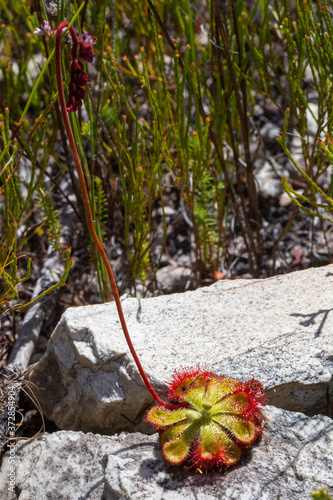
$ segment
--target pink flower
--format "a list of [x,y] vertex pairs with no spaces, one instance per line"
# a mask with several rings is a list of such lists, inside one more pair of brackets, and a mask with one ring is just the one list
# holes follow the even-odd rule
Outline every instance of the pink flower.
[[87,32],[88,31],[83,31],[83,33],[82,34],[77,36],[78,39],[83,42],[90,45],[94,45],[96,42],[96,37],[94,37]]
[[40,28],[35,28],[32,32],[38,36],[54,36],[55,32],[51,27],[49,21],[45,20],[43,20],[40,26]]

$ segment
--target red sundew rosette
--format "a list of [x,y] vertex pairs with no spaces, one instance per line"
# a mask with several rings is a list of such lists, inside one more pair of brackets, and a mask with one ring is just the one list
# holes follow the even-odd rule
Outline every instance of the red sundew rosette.
[[257,440],[261,438],[263,417],[261,410],[265,397],[262,384],[255,379],[245,382],[230,378],[220,377],[208,371],[201,372],[197,367],[175,372],[169,391],[169,398],[187,403],[188,407],[175,410],[169,410],[156,406],[149,411],[146,417],[147,421],[156,427],[160,435],[160,440],[163,454],[167,462],[173,465],[181,465],[195,468],[200,471],[206,471],[235,465]]

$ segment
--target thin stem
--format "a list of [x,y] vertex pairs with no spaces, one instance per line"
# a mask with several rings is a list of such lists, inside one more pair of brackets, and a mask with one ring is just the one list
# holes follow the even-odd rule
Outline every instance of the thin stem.
[[[65,127],[74,159],[75,166],[77,171],[89,228],[93,241],[98,250],[105,265],[109,278],[123,332],[132,355],[142,378],[147,388],[156,401],[167,409],[175,409],[187,406],[187,403],[175,405],[167,403],[161,399],[152,387],[143,369],[133,345],[128,331],[117,287],[111,266],[101,243],[98,238],[95,229],[86,185],[84,175],[69,120],[65,99],[61,69],[61,38],[63,28],[68,26],[68,22],[64,21],[57,27],[55,48],[56,54],[56,75],[60,105]],[[76,57],[78,40],[74,28],[71,26],[69,30],[73,41],[72,56]]]

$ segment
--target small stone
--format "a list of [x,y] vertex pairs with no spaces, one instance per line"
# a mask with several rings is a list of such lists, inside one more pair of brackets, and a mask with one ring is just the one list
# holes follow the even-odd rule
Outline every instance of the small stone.
[[168,294],[180,292],[193,288],[195,281],[195,276],[192,270],[183,266],[175,265],[170,264],[170,265],[161,268],[157,271],[156,275],[156,279],[158,287],[163,293]]
[[290,174],[279,165],[275,161],[271,160],[270,162],[266,162],[256,175],[256,180],[258,184],[259,188],[259,193],[262,197],[266,199],[271,198],[276,199],[280,196],[283,191],[281,180],[281,175],[286,175],[288,178]]

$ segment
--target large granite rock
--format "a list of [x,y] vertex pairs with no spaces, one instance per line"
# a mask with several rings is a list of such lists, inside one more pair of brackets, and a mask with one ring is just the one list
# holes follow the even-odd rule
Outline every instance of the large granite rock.
[[[212,286],[191,292],[140,300],[129,298],[122,302],[132,340],[152,385],[156,388],[164,388],[173,370],[179,366],[205,365],[218,374],[247,379],[254,376],[267,386],[270,404],[292,411],[301,411],[310,416],[319,413],[329,415],[332,389],[333,321],[332,305],[333,265],[260,280],[221,281]],[[59,428],[110,434],[124,430],[149,432],[142,423],[142,415],[152,400],[141,379],[124,340],[114,303],[67,309],[51,337],[46,353],[32,372],[30,379],[40,388],[39,399],[46,416],[55,422]]]
[[4,500],[45,500],[75,500],[79,499],[96,500],[151,500],[222,500],[310,500],[312,491],[317,488],[329,488],[333,493],[333,423],[331,419],[321,415],[310,418],[303,414],[290,412],[266,406],[264,413],[268,420],[263,439],[237,467],[218,473],[200,474],[179,468],[165,466],[156,434],[149,436],[138,433],[128,434],[124,433],[111,437],[71,431],[59,431],[28,443],[18,448],[16,455],[16,493],[8,490],[7,480],[10,470],[9,457],[5,457],[0,474],[0,498]]

